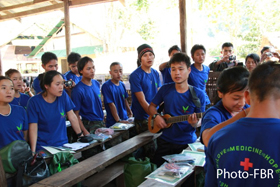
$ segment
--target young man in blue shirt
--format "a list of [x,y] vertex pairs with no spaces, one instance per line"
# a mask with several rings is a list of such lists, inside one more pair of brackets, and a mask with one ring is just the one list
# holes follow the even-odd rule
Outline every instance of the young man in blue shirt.
[[279,82],[280,76],[280,63],[269,62],[260,65],[255,68],[251,74],[249,80],[249,91],[245,92],[246,103],[250,104],[250,109],[248,114],[244,112],[246,117],[229,124],[220,124],[214,127],[217,131],[213,134],[209,141],[206,154],[208,158],[205,186],[279,186],[280,160],[280,152],[278,148],[280,145],[280,140],[279,136],[280,130],[280,118],[279,114],[280,100],[280,93],[279,95],[280,86]]
[[[94,134],[97,128],[105,127],[103,119],[104,119],[104,116],[102,108],[100,86],[99,82],[93,79],[95,74],[95,68],[94,63],[92,59],[88,57],[84,57],[79,60],[78,65],[78,70],[82,77],[82,80],[72,89],[71,98],[76,107],[73,109],[75,113],[78,118],[80,125],[84,135],[90,134]],[[86,158],[91,156],[97,153],[102,151],[102,149],[91,149],[81,153],[85,159]],[[83,119],[81,121],[80,115]]]
[[[88,57],[82,57],[78,63],[78,67],[79,73],[83,76],[81,81],[72,89],[71,97],[75,105],[74,111],[78,118],[80,122],[82,128],[85,124],[85,129],[81,130],[88,130],[84,132],[85,136],[89,132],[94,133],[96,129],[100,127],[104,127],[103,117],[104,118],[101,101],[101,97],[100,86],[99,82],[93,79],[95,74],[95,67],[92,59]],[[80,116],[82,117],[82,121],[80,120]]]
[[154,60],[155,56],[152,47],[146,44],[143,44],[137,48],[138,54],[138,60],[142,64],[136,70],[131,73],[129,80],[131,89],[132,101],[132,111],[134,115],[135,121],[134,120],[136,131],[134,135],[132,131],[131,133],[132,136],[138,134],[147,130],[148,126],[147,127],[148,122],[147,120],[149,116],[148,113],[148,107],[152,99],[156,94],[161,84],[159,77],[159,73],[154,69],[152,67]]
[[[159,69],[162,75],[163,80],[163,84],[169,83],[174,81],[172,79],[171,76],[171,72],[170,72],[171,70],[169,66],[168,67],[168,62],[163,62],[165,63],[160,64]],[[169,58],[170,58],[176,53],[182,52],[181,51],[181,49],[176,45],[172,46],[168,51]]]
[[[58,61],[57,56],[53,53],[49,52],[45,52],[41,57],[42,66],[46,73],[47,72],[53,70],[57,71],[58,69]],[[35,92],[35,95],[41,92],[42,92],[42,90],[40,86],[40,80],[41,80],[43,76],[43,72],[42,74],[39,74],[34,80],[32,86]],[[63,74],[63,79],[66,80],[65,76]]]
[[122,79],[123,71],[123,66],[118,62],[113,62],[110,66],[110,70],[109,72],[112,78],[103,84],[101,89],[104,101],[104,103],[107,115],[106,116],[106,126],[109,127],[113,125],[117,122],[124,123],[128,123],[127,118],[128,120],[128,116],[132,118],[132,113],[127,100],[128,95],[124,84],[121,80]]
[[[171,68],[171,76],[174,82],[175,83],[166,84],[161,87],[159,91],[153,99],[149,107],[149,112],[152,117],[154,124],[162,129],[162,134],[157,140],[158,147],[155,154],[153,161],[155,163],[159,166],[164,163],[162,156],[181,153],[183,149],[187,148],[189,143],[195,142],[197,138],[195,132],[197,125],[198,119],[195,113],[199,113],[204,112],[205,108],[205,92],[195,87],[193,87],[200,102],[202,106],[198,109],[193,101],[191,92],[189,88],[188,82],[188,78],[191,71],[190,64],[190,58],[186,54],[182,53],[176,53],[170,60],[169,64]],[[188,117],[188,121],[184,121],[173,124],[170,128],[166,128],[167,125],[163,117],[160,116],[157,112],[157,106],[161,104],[164,101],[164,113],[172,116],[191,115]]]
[[80,59],[81,59],[81,55],[77,53],[73,52],[72,52],[68,55],[67,59],[70,70],[63,75],[65,76],[67,80],[71,80],[75,82],[75,84],[79,84],[77,83],[80,82],[82,78],[82,75],[81,77],[78,71],[77,64]]
[[196,44],[196,45],[193,46],[191,50],[191,55],[194,62],[191,66],[191,72],[189,76],[188,81],[189,84],[198,88],[204,91],[205,91],[206,101],[206,105],[209,105],[210,103],[209,97],[208,96],[206,92],[206,84],[208,80],[208,76],[210,69],[209,67],[203,64],[205,60],[206,51],[205,46]]

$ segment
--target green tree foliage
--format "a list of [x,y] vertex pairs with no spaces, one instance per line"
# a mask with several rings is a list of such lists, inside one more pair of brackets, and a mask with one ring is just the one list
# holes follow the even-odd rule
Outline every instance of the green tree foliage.
[[261,38],[265,33],[279,31],[280,29],[280,22],[279,24],[280,16],[279,12],[280,8],[280,1],[272,0],[262,1],[264,0],[198,0],[198,8],[201,13],[207,15],[207,20],[212,31],[216,36],[222,33],[228,33],[230,38],[238,52],[239,56],[244,58],[248,53],[258,52],[260,44]]

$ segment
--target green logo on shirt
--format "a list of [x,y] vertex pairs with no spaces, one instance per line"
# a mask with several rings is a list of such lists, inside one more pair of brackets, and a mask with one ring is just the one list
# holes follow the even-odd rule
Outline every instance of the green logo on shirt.
[[183,110],[183,113],[186,113],[189,107],[189,106],[186,107],[182,106]]
[[63,110],[62,111],[60,114],[61,114],[61,118],[64,118],[65,116],[65,114]]
[[18,131],[21,131],[22,129],[22,124],[20,124],[20,127],[16,126]]
[[122,94],[123,98],[125,98],[125,96],[126,95]]
[[204,80],[204,81],[206,84],[208,80]]
[[18,131],[16,132],[19,133],[22,131],[22,125],[21,123],[19,127],[17,126],[16,126]]
[[156,87],[158,87],[158,85],[159,84],[155,83]]
[[98,96],[101,100],[101,94],[100,94]]

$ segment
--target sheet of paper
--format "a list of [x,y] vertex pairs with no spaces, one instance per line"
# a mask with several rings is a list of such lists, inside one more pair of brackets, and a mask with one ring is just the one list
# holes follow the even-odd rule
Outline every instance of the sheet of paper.
[[42,146],[43,148],[49,152],[49,153],[54,154],[64,151],[67,151],[71,153],[76,153],[74,151],[65,149],[63,150],[50,146]]
[[74,143],[67,143],[62,146],[64,147],[71,148],[71,150],[77,150],[81,149],[90,145],[91,144],[87,143],[76,142]]

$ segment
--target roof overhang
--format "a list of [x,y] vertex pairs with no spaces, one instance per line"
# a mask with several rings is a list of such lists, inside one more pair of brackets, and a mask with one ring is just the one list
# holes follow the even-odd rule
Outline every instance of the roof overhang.
[[[20,18],[38,14],[45,13],[52,11],[60,10],[64,8],[64,1],[62,0],[19,0],[15,1],[7,0],[1,0],[0,5],[0,21],[3,21],[11,19],[20,19]],[[121,2],[124,6],[126,0],[69,0],[70,8],[100,3],[110,2],[117,1]]]

